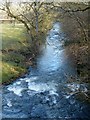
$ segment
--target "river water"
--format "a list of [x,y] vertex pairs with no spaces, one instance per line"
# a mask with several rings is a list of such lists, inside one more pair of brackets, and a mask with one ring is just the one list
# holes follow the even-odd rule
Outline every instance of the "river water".
[[[41,49],[41,54],[37,57],[35,66],[29,68],[29,73],[13,82],[12,84],[5,86],[3,86],[2,103],[2,117],[5,118],[56,118],[64,118],[62,119],[69,118],[88,118],[88,120],[90,116],[89,114],[90,106],[83,101],[76,99],[75,94],[77,94],[80,89],[80,85],[75,83],[69,83],[66,81],[71,79],[71,76],[74,80],[77,76],[75,67],[73,63],[66,53],[66,51],[64,47],[63,46],[63,41],[65,36],[61,29],[61,24],[57,22],[58,23],[54,23],[52,29],[48,32],[46,40],[46,44],[41,46],[40,51]],[[87,87],[82,85],[82,91],[87,92]]]

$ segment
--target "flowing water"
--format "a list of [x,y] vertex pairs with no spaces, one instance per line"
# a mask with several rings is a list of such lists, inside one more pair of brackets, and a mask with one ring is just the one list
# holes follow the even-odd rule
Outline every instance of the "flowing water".
[[[46,40],[46,44],[41,46],[41,53],[37,58],[36,62],[36,66],[30,67],[29,72],[30,70],[30,73],[16,80],[16,81],[9,85],[5,86],[3,86],[2,105],[2,117],[5,118],[88,118],[90,117],[89,112],[89,105],[88,105],[84,102],[77,99],[76,99],[74,94],[80,89],[80,85],[78,84],[71,83],[67,83],[67,79],[71,79],[71,75],[74,79],[76,76],[76,70],[70,58],[66,55],[66,51],[63,46],[63,41],[65,36],[61,29],[61,24],[57,22],[58,23],[54,23],[52,28],[48,33]],[[87,89],[84,85],[81,89],[86,93]]]

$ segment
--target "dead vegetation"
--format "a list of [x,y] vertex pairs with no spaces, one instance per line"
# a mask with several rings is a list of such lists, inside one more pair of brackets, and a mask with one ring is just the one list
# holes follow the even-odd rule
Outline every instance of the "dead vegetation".
[[66,33],[67,37],[67,39],[65,41],[65,46],[69,46],[67,47],[68,51],[67,54],[71,54],[75,63],[76,63],[77,67],[77,71],[78,75],[81,79],[81,81],[88,82],[90,83],[89,81],[88,74],[89,65],[88,56],[88,50],[89,40],[88,33],[89,27],[88,14],[88,10],[84,11],[74,11],[79,9],[82,8],[82,9],[88,6],[90,5],[71,3],[63,5],[68,7],[65,8],[70,10],[68,11],[66,11],[63,18],[62,19],[62,24],[63,22],[62,27],[63,31]]

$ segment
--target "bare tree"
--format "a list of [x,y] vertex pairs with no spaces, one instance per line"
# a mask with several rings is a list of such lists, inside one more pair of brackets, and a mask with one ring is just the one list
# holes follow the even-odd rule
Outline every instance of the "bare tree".
[[[73,2],[69,3],[68,2],[66,3],[61,3],[53,4],[53,7],[54,9],[57,8],[57,12],[60,13],[57,15],[61,18],[66,19],[65,16],[66,16],[70,17],[68,18],[70,21],[70,18],[77,22],[76,27],[77,25],[77,29],[79,27],[81,31],[83,40],[88,41],[88,25],[87,24],[89,23],[85,22],[85,18],[86,20],[88,18],[88,14],[87,14],[90,9],[89,3],[85,4],[83,3],[77,4],[79,3],[71,3]],[[82,16],[86,14],[87,16],[87,18],[84,17],[84,20]]]
[[[6,12],[8,16],[15,19],[16,20],[21,22],[22,23],[23,23],[27,30],[31,35],[32,37],[32,29],[34,30],[36,35],[38,36],[38,32],[40,31],[39,25],[43,20],[44,13],[46,12],[45,7],[44,2],[38,2],[37,0],[33,2],[21,2],[15,5],[13,5],[13,2],[6,1],[4,4],[5,5],[1,8],[0,9]],[[15,7],[14,9],[13,11],[13,7]]]

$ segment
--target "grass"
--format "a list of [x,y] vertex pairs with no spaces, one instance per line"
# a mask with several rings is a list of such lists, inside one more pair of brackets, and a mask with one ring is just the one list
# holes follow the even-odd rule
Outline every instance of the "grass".
[[11,24],[4,24],[2,25],[2,29],[3,33],[2,31],[2,37],[3,41],[2,42],[2,46],[3,50],[7,50],[11,49],[15,50],[14,49],[16,50],[17,48],[17,50],[21,48],[20,47],[24,46],[22,47],[26,46],[26,40],[27,42],[26,35],[24,30],[24,26],[19,24],[19,25],[12,26]]
[[[2,24],[2,34],[1,32],[2,36],[2,53],[1,58],[2,56],[2,61],[0,61],[0,63],[2,66],[2,80],[0,80],[0,85],[1,83],[6,84],[7,82],[7,84],[15,79],[27,71],[27,56],[26,52],[27,54],[28,52],[28,57],[30,57],[29,55],[31,55],[30,46],[31,46],[30,39],[31,38],[27,39],[27,33],[26,33],[23,25],[21,24],[17,24],[14,26],[11,24]],[[1,71],[0,73],[1,75]]]

